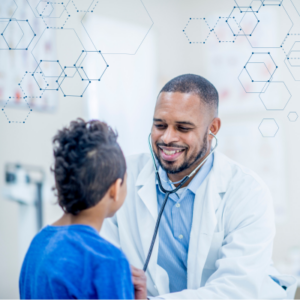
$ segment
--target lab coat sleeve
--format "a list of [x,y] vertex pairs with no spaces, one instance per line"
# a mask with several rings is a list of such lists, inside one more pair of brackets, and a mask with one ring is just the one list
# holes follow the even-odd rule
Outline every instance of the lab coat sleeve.
[[275,226],[272,199],[270,194],[267,188],[258,184],[252,184],[245,189],[245,185],[228,191],[228,197],[235,199],[232,204],[228,198],[223,200],[228,201],[228,205],[224,209],[224,239],[218,253],[218,258],[215,263],[215,270],[206,282],[204,286],[194,290],[182,290],[184,291],[159,296],[168,299],[174,298],[212,299],[229,298],[233,299],[242,298],[258,298],[259,293],[271,262],[273,240],[275,233]]
[[103,223],[102,227],[100,231],[100,236],[101,236],[108,241],[117,247],[120,248],[120,241],[118,227],[117,217],[115,214],[114,216],[110,218],[106,218]]

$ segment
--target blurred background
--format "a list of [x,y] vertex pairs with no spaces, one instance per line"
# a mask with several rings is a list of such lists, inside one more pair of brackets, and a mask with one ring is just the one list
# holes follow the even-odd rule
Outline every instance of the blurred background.
[[0,236],[0,298],[18,298],[18,278],[22,261],[31,240],[40,228],[57,220],[62,214],[52,190],[54,182],[50,168],[53,163],[52,150],[52,139],[58,130],[77,118],[106,120],[119,134],[119,141],[126,155],[148,151],[147,138],[151,128],[152,116],[157,95],[164,84],[175,76],[187,73],[194,73],[205,77],[215,85],[221,95],[219,112],[222,122],[222,127],[219,133],[219,150],[241,164],[254,170],[267,184],[273,194],[277,232],[274,244],[273,260],[276,267],[282,272],[300,277],[300,183],[300,129],[298,117],[300,110],[300,0],[136,0],[67,0],[62,2],[37,0],[1,0],[0,5]]

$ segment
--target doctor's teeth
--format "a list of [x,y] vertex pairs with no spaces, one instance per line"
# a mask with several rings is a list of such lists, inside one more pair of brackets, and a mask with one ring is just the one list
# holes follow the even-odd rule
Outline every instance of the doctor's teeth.
[[162,149],[165,154],[170,155],[177,153],[183,151],[181,150],[175,150],[169,151],[165,149]]

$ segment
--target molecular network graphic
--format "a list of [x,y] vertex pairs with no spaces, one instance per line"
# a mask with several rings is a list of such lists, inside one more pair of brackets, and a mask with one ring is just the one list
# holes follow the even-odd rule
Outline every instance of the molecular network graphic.
[[[12,95],[3,95],[0,85],[0,95],[3,105],[1,110],[8,123],[25,124],[33,110],[42,110],[47,106],[51,109],[51,103],[47,103],[49,93],[62,93],[63,97],[82,97],[92,82],[100,82],[109,67],[106,55],[110,54],[123,55],[135,55],[146,38],[153,25],[153,21],[142,0],[89,0],[85,1],[79,0],[54,1],[42,0],[8,0],[0,4],[0,50],[3,54],[2,58],[9,52],[21,51],[25,52],[23,61],[18,63],[25,65],[27,69],[17,84],[18,89],[10,88],[15,91]],[[105,34],[111,38],[101,38],[102,30],[95,30],[96,25],[90,22],[91,16],[104,11],[114,17],[119,15],[128,20],[133,16],[124,16],[124,10],[129,7],[136,12],[138,21],[144,25],[143,29],[130,40],[132,33],[122,30],[111,27],[105,29]],[[20,116],[10,115],[7,108],[17,105],[23,108],[24,113]],[[56,37],[60,46],[64,49],[64,53],[57,53],[53,46],[53,41]],[[87,37],[84,42],[79,38],[78,31],[83,31]],[[5,65],[5,60],[1,67],[9,69],[9,65]],[[93,71],[89,66],[91,60],[94,66]],[[29,61],[33,61],[30,66],[27,66]]]
[[[296,0],[285,1],[283,0],[253,0],[248,1],[244,0],[235,0],[232,9],[227,16],[219,16],[213,25],[209,24],[206,17],[192,17],[188,19],[183,31],[184,35],[191,46],[197,44],[206,44],[213,38],[217,38],[218,43],[236,43],[236,39],[240,37],[246,38],[253,51],[249,53],[249,59],[241,66],[241,70],[237,77],[245,93],[250,93],[257,94],[265,109],[269,111],[283,111],[286,107],[292,96],[290,91],[286,82],[274,80],[274,75],[278,72],[279,64],[283,67],[282,62],[288,70],[295,81],[300,81],[300,29],[298,25],[298,33],[294,25],[294,20],[300,16],[300,2]],[[258,128],[263,137],[274,137],[279,130],[279,126],[274,118],[263,118]],[[274,31],[275,29],[271,27],[268,21],[268,17],[274,13],[282,25],[281,30]],[[275,61],[272,54],[275,51],[281,51],[284,56],[284,62]],[[295,122],[298,117],[297,112],[290,111],[287,117],[290,122]],[[223,35],[219,34],[220,28],[224,31],[225,27],[227,31],[227,35]],[[276,34],[276,39],[269,39],[272,34]]]
[[[7,87],[0,87],[0,101],[2,112],[8,123],[25,124],[32,111],[51,107],[50,95],[60,94],[64,97],[83,97],[91,85],[102,80],[109,68],[109,55],[135,55],[147,37],[154,23],[145,5],[143,0],[68,0],[64,1],[32,0],[8,0],[0,4],[0,52],[10,56],[11,62],[15,61],[14,53],[22,52],[23,60],[15,62],[21,64],[26,71],[19,80],[16,87],[10,88],[15,92],[8,94],[1,91]],[[251,48],[248,57],[240,67],[240,72],[235,76],[245,93],[257,95],[266,111],[284,111],[292,97],[287,80],[277,80],[276,76],[285,67],[295,82],[300,81],[300,32],[295,25],[300,19],[300,0],[233,0],[233,5],[226,15],[218,16],[212,21],[206,16],[195,16],[185,20],[182,31],[185,39],[191,47],[196,46],[206,47],[211,40],[215,40],[220,45],[230,45],[238,48],[238,39],[245,39]],[[104,12],[109,16],[123,16],[129,6],[136,17],[144,25],[136,35],[131,34],[130,29],[110,26],[91,21],[92,16]],[[274,137],[280,128],[274,118],[263,118],[257,128],[263,137]],[[8,108],[16,104],[22,107],[24,112],[20,118],[10,114]],[[280,30],[275,31],[268,19],[273,15],[280,21]],[[297,111],[289,111],[286,116],[290,122],[296,122],[298,118]],[[65,53],[57,53],[52,43],[54,37]],[[1,67],[9,69],[9,64],[2,56]],[[280,51],[282,59],[275,58],[274,53]],[[91,60],[95,66],[91,71],[90,64]],[[85,34],[85,41],[81,38]]]

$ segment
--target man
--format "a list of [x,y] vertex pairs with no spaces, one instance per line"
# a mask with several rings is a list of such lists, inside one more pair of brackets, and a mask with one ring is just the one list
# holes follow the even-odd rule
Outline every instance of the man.
[[[168,82],[159,93],[154,113],[151,140],[161,181],[164,189],[170,190],[175,188],[185,176],[190,174],[204,159],[208,158],[201,168],[174,194],[170,195],[163,212],[158,234],[150,261],[146,272],[148,295],[166,298],[197,298],[201,299],[224,298],[293,298],[297,282],[292,277],[279,275],[271,265],[272,248],[275,228],[271,195],[268,189],[259,177],[251,171],[232,161],[217,151],[208,157],[212,147],[213,135],[217,134],[222,123],[218,115],[218,92],[212,84],[201,76],[189,74],[177,77]],[[165,194],[160,190],[151,158],[147,153],[128,158],[128,191],[126,203],[114,217],[106,221],[100,234],[123,250],[132,265],[137,268],[142,269],[147,256],[158,214],[163,202]]]

